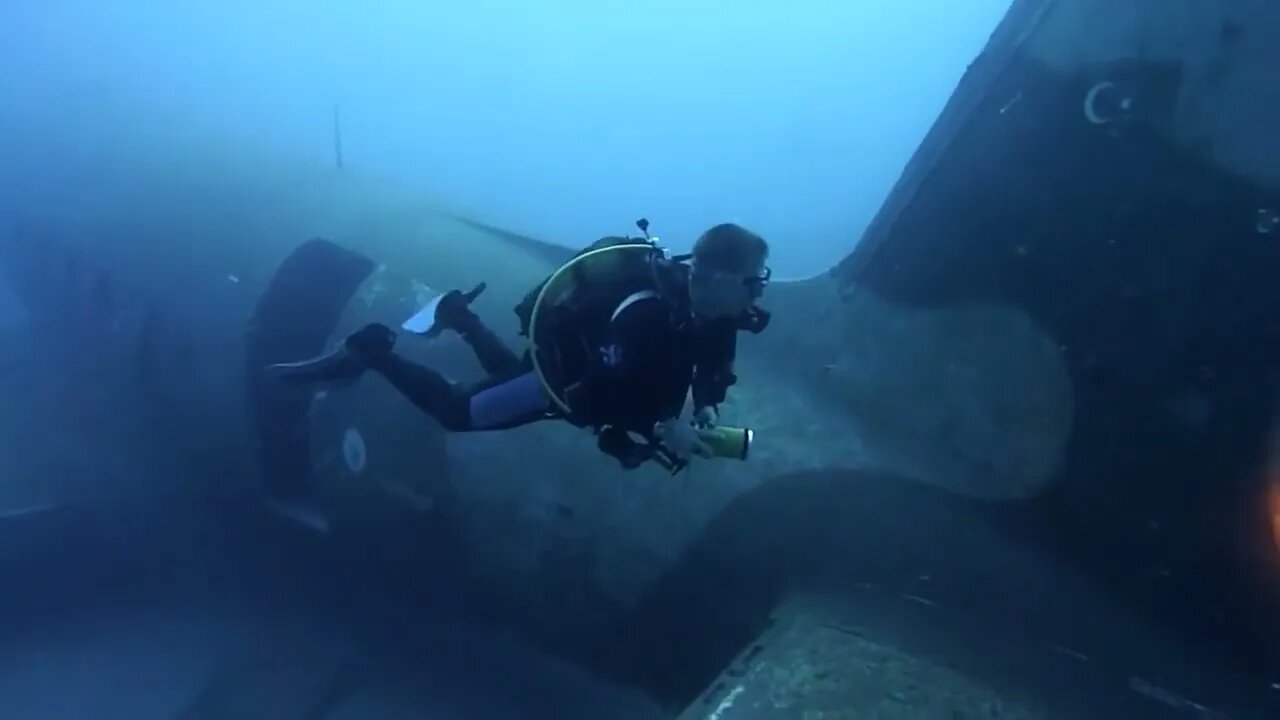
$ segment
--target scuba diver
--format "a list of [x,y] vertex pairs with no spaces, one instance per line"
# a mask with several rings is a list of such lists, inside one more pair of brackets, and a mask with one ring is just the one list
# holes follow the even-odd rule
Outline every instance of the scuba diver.
[[[455,385],[438,372],[394,353],[396,332],[381,324],[369,324],[346,338],[339,350],[315,360],[269,366],[268,372],[283,382],[301,384],[353,380],[370,369],[390,382],[401,394],[452,432],[503,430],[557,417],[597,433],[598,447],[630,470],[652,459],[675,474],[694,457],[739,454],[744,460],[751,431],[735,429],[727,436],[717,428],[718,408],[737,379],[733,371],[738,331],[762,332],[770,315],[756,305],[769,281],[768,245],[763,238],[735,224],[718,224],[699,236],[690,254],[672,257],[649,236],[647,220],[636,221],[644,238],[606,237],[588,246],[529,293],[515,309],[531,347],[521,358],[504,345],[469,307],[485,286],[464,293],[454,289],[437,300],[431,334],[452,329],[469,344],[489,378],[471,386]],[[695,407],[692,419],[682,416],[690,393]]]

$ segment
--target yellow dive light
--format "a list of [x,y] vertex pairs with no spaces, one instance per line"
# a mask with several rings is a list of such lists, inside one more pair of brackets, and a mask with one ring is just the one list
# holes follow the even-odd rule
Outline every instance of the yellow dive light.
[[723,426],[717,426],[700,430],[700,437],[711,449],[715,457],[743,460],[747,459],[749,449],[754,437],[754,431],[749,428],[742,428]]

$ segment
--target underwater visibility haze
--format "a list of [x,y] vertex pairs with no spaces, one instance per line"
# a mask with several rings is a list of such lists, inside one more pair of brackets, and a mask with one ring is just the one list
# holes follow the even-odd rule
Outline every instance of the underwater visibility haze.
[[[0,718],[56,718],[900,718],[1276,717],[1280,678],[1280,494],[1275,475],[1280,182],[1269,128],[1280,107],[1264,90],[1280,13],[1249,2],[1046,0],[732,2],[209,3],[11,1],[0,15],[0,574]],[[688,413],[649,417],[673,387]]]

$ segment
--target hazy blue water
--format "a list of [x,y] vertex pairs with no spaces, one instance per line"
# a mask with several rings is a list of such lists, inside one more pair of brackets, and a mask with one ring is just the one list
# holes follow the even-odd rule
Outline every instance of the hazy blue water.
[[0,272],[0,331],[6,331],[20,328],[25,324],[29,314],[25,305],[17,295],[3,272]]

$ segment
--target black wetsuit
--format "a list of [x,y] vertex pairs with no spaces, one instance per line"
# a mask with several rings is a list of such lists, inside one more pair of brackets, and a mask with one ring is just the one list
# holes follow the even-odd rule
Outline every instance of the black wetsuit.
[[[668,290],[660,293],[653,283],[640,281],[630,287],[610,288],[570,321],[556,343],[562,366],[558,371],[575,416],[570,421],[591,426],[607,425],[646,435],[657,422],[678,416],[691,392],[698,407],[719,405],[735,380],[732,373],[738,326],[737,321],[694,322],[684,298]],[[683,282],[677,281],[668,286],[683,289]]]
[[367,365],[391,382],[402,394],[452,432],[506,429],[553,417],[602,432],[601,448],[631,467],[642,461],[638,446],[626,440],[625,431],[650,438],[655,423],[678,416],[691,390],[697,407],[719,405],[736,379],[732,372],[739,321],[694,322],[688,308],[683,264],[664,267],[667,283],[648,270],[607,288],[594,288],[568,307],[560,308],[554,342],[555,367],[542,367],[562,387],[574,412],[566,416],[548,397],[528,355],[519,359],[477,320],[461,331],[490,377],[471,387],[455,385],[435,371],[392,353],[370,357]]

